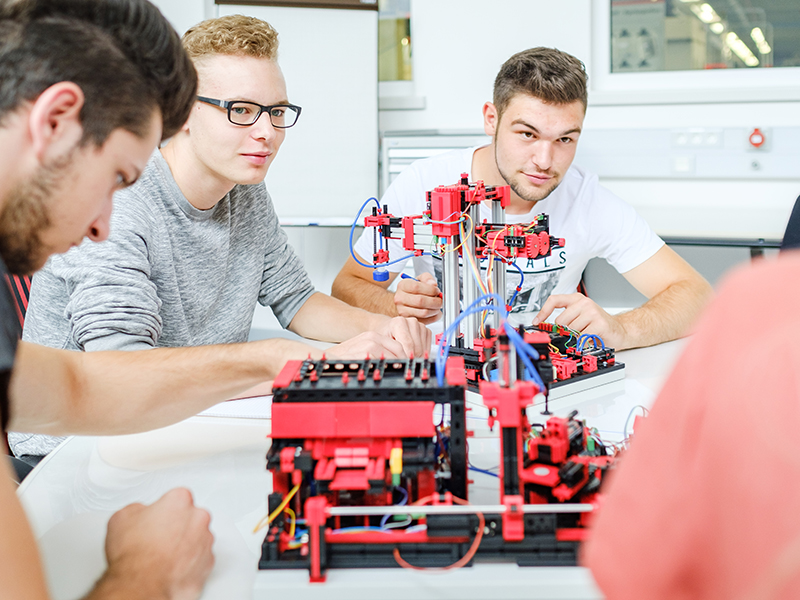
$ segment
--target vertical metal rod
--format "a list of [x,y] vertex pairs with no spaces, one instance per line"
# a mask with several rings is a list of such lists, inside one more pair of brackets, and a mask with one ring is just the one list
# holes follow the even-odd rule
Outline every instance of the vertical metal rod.
[[496,355],[497,377],[497,382],[500,387],[508,388],[513,386],[517,379],[517,357],[515,348],[506,335],[501,335],[498,339],[498,351]]
[[508,357],[502,346],[499,346],[496,355],[496,359],[497,377],[496,382],[501,388],[509,388],[509,381],[505,378],[506,365]]
[[[464,308],[471,306],[479,296],[479,287],[468,262],[467,255],[471,256],[480,270],[480,264],[475,254],[476,243],[474,229],[480,217],[480,204],[471,204],[468,211],[469,221],[463,225],[467,237],[462,247],[464,257],[462,261],[463,267],[462,283],[463,289]],[[474,314],[465,318],[462,329],[464,336],[465,347],[473,348],[475,337],[479,337],[480,314]]]
[[517,372],[517,360],[516,349],[513,344],[509,344],[508,349],[507,359],[509,364],[508,370],[510,383],[509,387],[513,386],[518,379]]
[[[442,262],[443,276],[444,318],[444,326],[445,332],[454,323],[460,313],[460,297],[458,252],[453,250],[460,243],[460,236],[454,234],[445,245],[445,251]],[[460,333],[460,327],[455,330],[453,337],[453,341],[451,345],[455,345]]]
[[[496,260],[492,266],[492,282],[494,291],[505,303],[508,299],[506,295],[506,265]],[[499,201],[492,201],[492,223],[497,224],[505,224],[505,212]],[[500,313],[494,313],[494,317],[491,322],[493,322],[495,328],[499,328],[500,322]],[[491,256],[489,260],[495,260]]]

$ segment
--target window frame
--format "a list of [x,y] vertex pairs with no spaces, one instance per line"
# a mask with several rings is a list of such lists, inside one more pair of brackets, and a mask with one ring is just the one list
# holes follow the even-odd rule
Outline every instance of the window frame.
[[591,0],[592,18],[592,61],[589,69],[590,81],[590,103],[596,105],[675,104],[800,101],[800,67],[785,67],[742,69],[724,69],[644,72],[640,73],[611,73],[611,0]]

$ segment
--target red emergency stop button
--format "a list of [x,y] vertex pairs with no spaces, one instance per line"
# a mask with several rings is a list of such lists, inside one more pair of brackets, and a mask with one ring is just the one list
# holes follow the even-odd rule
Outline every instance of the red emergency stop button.
[[759,148],[764,145],[766,140],[764,135],[759,128],[755,128],[750,134],[748,139],[750,144],[755,148]]

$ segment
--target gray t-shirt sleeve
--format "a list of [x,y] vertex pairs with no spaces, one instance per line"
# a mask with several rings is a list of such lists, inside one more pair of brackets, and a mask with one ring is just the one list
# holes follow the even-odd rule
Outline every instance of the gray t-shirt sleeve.
[[267,215],[266,244],[262,278],[259,296],[260,303],[271,308],[282,327],[287,328],[301,307],[316,291],[301,261],[290,244],[286,235],[280,226],[271,199],[266,205]]
[[[155,285],[150,279],[150,263],[148,259],[148,241],[139,233],[152,231],[153,227],[140,203],[129,201],[127,190],[116,194],[109,239],[101,243],[86,242],[62,256],[54,256],[32,286],[32,320],[26,324],[26,337],[34,341],[46,339],[47,333],[41,329],[64,320],[69,324],[69,339],[57,345],[90,351],[103,350],[134,350],[151,348],[155,346],[161,332],[160,302]],[[59,307],[59,299],[66,299],[66,304]],[[61,314],[46,314],[61,309]]]
[[121,191],[115,199],[116,222],[112,217],[111,236],[103,244],[83,243],[87,250],[79,256],[66,279],[71,282],[72,289],[68,289],[70,299],[66,308],[66,315],[71,323],[76,343],[87,351],[102,350],[134,350],[154,347],[161,333],[162,323],[160,315],[161,302],[155,284],[150,277],[149,244],[141,232],[155,232],[142,203],[127,200],[134,192]]

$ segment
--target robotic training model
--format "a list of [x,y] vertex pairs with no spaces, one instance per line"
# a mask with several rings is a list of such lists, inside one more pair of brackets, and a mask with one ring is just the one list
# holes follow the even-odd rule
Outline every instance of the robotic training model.
[[[443,258],[444,329],[433,358],[386,359],[289,361],[273,384],[271,446],[266,461],[274,483],[268,499],[268,513],[256,529],[267,526],[259,569],[308,568],[312,581],[324,581],[327,568],[400,567],[419,569],[451,569],[482,561],[510,561],[522,566],[574,565],[605,475],[616,459],[617,448],[606,444],[573,413],[566,418],[551,417],[544,423],[531,423],[526,410],[538,398],[547,398],[553,386],[606,369],[622,368],[597,336],[582,336],[563,327],[545,324],[544,330],[518,330],[507,323],[509,307],[496,292],[505,290],[505,267],[511,257],[542,257],[565,242],[550,236],[547,215],[539,215],[532,224],[503,225],[510,188],[469,184],[465,175],[459,184],[430,191],[425,214],[399,219],[377,208],[364,224],[375,228],[375,265],[377,278],[386,277],[378,268],[391,263],[382,239],[401,236],[404,248],[417,256],[426,252],[415,243],[417,225],[431,225],[435,249]],[[465,392],[468,385],[478,389],[489,412],[489,427],[499,426],[500,458],[496,473],[471,467],[468,456]],[[498,504],[473,505],[468,502],[469,469],[498,479]],[[478,223],[479,202],[491,199],[494,223]],[[469,276],[459,278],[459,253],[465,262]],[[489,260],[485,281],[480,274],[479,261]],[[460,311],[461,279],[466,310]]]
[[501,320],[495,350],[498,376],[494,382],[482,381],[479,387],[489,414],[489,426],[499,425],[500,461],[497,473],[483,471],[498,478],[499,503],[475,506],[468,503],[468,475],[469,465],[464,397],[466,384],[463,356],[447,356],[404,359],[367,358],[358,361],[310,360],[289,362],[274,383],[271,444],[266,463],[273,479],[273,491],[268,498],[267,534],[262,546],[261,569],[308,568],[312,581],[325,581],[326,569],[359,567],[456,568],[478,561],[512,561],[522,566],[574,565],[605,474],[616,460],[616,450],[602,441],[571,413],[567,418],[550,417],[545,424],[531,423],[525,413],[535,395],[548,393],[542,378],[553,372],[548,357],[550,337],[541,331],[521,336]]

